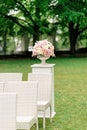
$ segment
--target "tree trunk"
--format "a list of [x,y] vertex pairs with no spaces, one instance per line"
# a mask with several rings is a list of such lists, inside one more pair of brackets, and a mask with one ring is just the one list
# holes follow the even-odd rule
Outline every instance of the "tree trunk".
[[3,51],[5,55],[6,53],[6,47],[7,43],[6,38],[7,34],[7,30],[8,29],[4,30],[3,37]]
[[28,48],[29,44],[28,34],[27,33],[23,35],[21,39],[21,47],[23,52],[28,52]]
[[35,42],[39,40],[39,34],[40,36],[39,31],[39,26],[38,25],[34,25],[34,29],[33,40],[33,44],[34,46]]
[[33,46],[35,42],[39,40],[40,30],[40,18],[41,20],[40,13],[40,7],[38,3],[38,0],[36,0],[35,3],[36,8],[35,9],[35,18],[36,16],[34,26],[33,31],[34,29],[33,40]]
[[78,24],[76,27],[73,22],[70,22],[69,25],[69,32],[70,46],[70,51],[72,56],[75,56],[76,54],[76,46],[78,35]]
[[57,50],[56,37],[56,31],[55,29],[52,33],[52,35],[50,39],[52,38],[52,43],[54,46],[55,50]]

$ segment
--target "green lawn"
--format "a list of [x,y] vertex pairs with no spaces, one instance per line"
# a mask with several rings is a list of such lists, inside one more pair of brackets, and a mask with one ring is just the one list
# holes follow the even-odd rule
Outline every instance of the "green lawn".
[[[46,124],[46,130],[87,130],[87,59],[86,57],[84,58],[53,58],[48,60],[47,62],[50,63],[55,63],[54,75],[55,79],[55,108],[56,114],[54,118],[53,117],[53,121],[50,125],[50,123],[49,119],[47,119]],[[27,80],[27,73],[31,72],[32,71],[30,66],[35,63],[39,63],[41,62],[37,59],[11,59],[9,60],[0,60],[0,72],[19,72],[23,73],[23,80]],[[39,130],[42,130],[42,119],[39,119]],[[33,127],[31,130],[35,130]]]

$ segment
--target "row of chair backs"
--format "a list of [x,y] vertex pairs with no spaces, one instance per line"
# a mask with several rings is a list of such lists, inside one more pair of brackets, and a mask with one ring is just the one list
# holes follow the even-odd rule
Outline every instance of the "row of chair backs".
[[17,82],[16,80],[14,83],[12,82],[5,83],[4,92],[12,92],[10,93],[14,92],[17,93],[17,108],[18,106],[17,112],[17,116],[29,116],[27,115],[34,116],[38,116],[36,115],[37,111],[36,113],[37,109],[37,84],[36,82],[28,81],[30,82],[26,81],[21,81],[23,82],[19,81]]
[[22,81],[22,73],[0,73],[0,82],[13,81]]
[[[9,81],[9,82],[6,82],[4,83],[3,94],[10,93],[11,94],[11,93],[16,93],[17,94],[17,103],[14,103],[15,101],[11,100],[11,98],[10,99],[7,98],[7,99],[6,98],[4,99],[4,95],[3,95],[3,98],[1,103],[1,100],[0,100],[0,110],[1,110],[1,108],[2,108],[2,111],[0,111],[0,114],[2,113],[4,113],[4,115],[2,114],[3,116],[1,117],[1,115],[0,115],[0,124],[2,124],[2,122],[4,122],[4,126],[0,125],[0,129],[3,128],[3,130],[16,130],[16,129],[13,129],[13,127],[9,126],[9,124],[12,124],[14,126],[16,123],[17,122],[17,128],[20,129],[22,128],[22,129],[28,129],[29,130],[33,124],[35,124],[39,125],[37,124],[38,121],[37,121],[37,90],[38,88],[37,87],[38,87],[38,83],[33,81],[16,81],[14,82],[14,81]],[[8,116],[6,115],[6,111],[4,110],[6,109],[11,111],[12,108],[15,108],[14,113],[13,115],[17,116],[17,120],[15,122],[13,122],[14,123],[14,125],[12,123],[11,120],[9,121],[9,119]],[[6,122],[8,122],[7,124],[8,124],[8,129],[5,129],[7,127],[7,125],[6,126],[4,121],[5,121],[5,118],[8,119],[8,121],[6,120]],[[15,112],[16,111],[16,107],[15,107],[17,105],[17,113]],[[4,100],[6,100],[7,103],[6,104]],[[5,118],[2,117],[5,115]],[[1,86],[3,82],[1,82]],[[2,107],[2,103],[3,103],[3,107]],[[5,107],[5,109],[3,109],[3,107]],[[10,106],[6,105],[9,104]],[[2,118],[3,118],[3,121],[2,121]],[[21,125],[22,122],[22,125]],[[17,104],[15,105],[15,104]],[[2,111],[4,111],[2,112]],[[31,119],[33,119],[31,120]],[[23,121],[21,122],[21,121]],[[26,124],[28,124],[26,125]],[[38,126],[37,127],[38,128]],[[4,127],[6,127],[4,128]],[[1,95],[1,94],[0,94]],[[15,106],[14,106],[15,105]],[[9,113],[8,113],[9,114]],[[15,114],[16,113],[16,114]],[[12,114],[11,115],[12,115]],[[8,122],[9,121],[9,122]],[[9,123],[10,122],[10,123]],[[9,124],[8,124],[9,123]]]
[[[0,92],[9,93],[16,93],[17,95],[17,117],[25,117],[29,115],[30,116],[34,117],[35,121],[33,121],[33,123],[37,123],[37,101],[42,101],[40,102],[44,101],[51,102],[52,94],[52,76],[53,78],[52,74],[37,74],[29,73],[28,76],[28,81],[21,81],[21,78],[17,80],[12,80],[10,77],[8,81],[7,78],[5,81],[1,82],[0,83]],[[32,125],[31,123],[31,125],[30,128]],[[18,128],[20,128],[19,126]]]

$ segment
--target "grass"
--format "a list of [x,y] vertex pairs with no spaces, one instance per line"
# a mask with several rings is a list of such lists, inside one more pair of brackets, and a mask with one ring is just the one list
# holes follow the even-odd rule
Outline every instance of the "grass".
[[[55,63],[54,75],[55,79],[55,90],[54,88],[55,94],[55,108],[56,114],[54,118],[53,117],[53,121],[50,125],[50,123],[49,119],[47,119],[46,124],[46,130],[87,130],[87,59],[86,57],[84,58],[53,58],[48,60],[47,62],[50,63]],[[0,60],[0,72],[19,72],[23,73],[23,80],[27,80],[27,73],[31,72],[32,71],[30,66],[33,64],[38,63],[40,63],[41,62],[37,59],[12,59],[8,60]],[[39,119],[39,130],[42,130],[42,119]],[[34,127],[30,130],[35,130]]]

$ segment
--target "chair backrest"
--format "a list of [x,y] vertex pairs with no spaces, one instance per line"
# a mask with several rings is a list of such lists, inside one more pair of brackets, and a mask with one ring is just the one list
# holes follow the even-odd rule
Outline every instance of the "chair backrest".
[[51,102],[52,92],[52,74],[42,74],[28,73],[28,80],[31,81],[37,81],[38,83],[38,101],[45,101],[48,100],[46,101],[50,100]]
[[0,93],[2,93],[4,88],[4,82],[0,82]]
[[0,81],[21,81],[22,79],[22,73],[0,73]]
[[38,83],[36,82],[20,81],[16,81],[14,82],[15,81],[11,82],[5,83],[4,92],[16,92],[17,94],[17,116],[37,116],[37,89]]
[[0,130],[16,130],[16,94],[15,94],[11,93],[13,94],[9,93],[0,93]]

